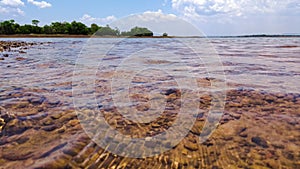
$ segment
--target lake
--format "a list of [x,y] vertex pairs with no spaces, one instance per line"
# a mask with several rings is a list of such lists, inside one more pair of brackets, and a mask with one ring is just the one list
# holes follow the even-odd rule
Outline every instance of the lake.
[[[39,38],[9,39],[5,38],[0,41],[16,41],[35,42],[35,45],[18,47],[11,50],[2,52],[0,63],[0,93],[1,121],[0,148],[2,152],[0,156],[0,165],[7,168],[22,167],[32,168],[42,166],[75,168],[81,166],[98,167],[143,168],[151,166],[157,168],[230,168],[234,167],[267,168],[300,168],[299,146],[300,142],[300,84],[300,38],[176,38],[172,39],[166,38],[91,39],[77,38]],[[166,134],[159,138],[154,137],[162,133]],[[2,55],[8,53],[8,58]],[[140,137],[145,140],[139,142]]]

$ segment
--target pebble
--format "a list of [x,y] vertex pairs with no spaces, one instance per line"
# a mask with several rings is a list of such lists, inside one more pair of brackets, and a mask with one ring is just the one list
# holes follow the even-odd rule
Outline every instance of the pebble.
[[212,143],[208,141],[204,142],[203,145],[206,145],[208,147],[213,146],[213,143]]
[[17,61],[21,61],[26,60],[25,58],[21,57],[17,57],[16,59]]
[[244,138],[248,137],[248,134],[244,133],[240,133],[239,136]]
[[63,116],[62,115],[61,113],[54,113],[53,115],[52,113],[50,117],[55,120],[56,119],[58,119]]
[[168,89],[165,93],[165,95],[177,94],[179,92],[178,89]]
[[280,165],[277,163],[279,162],[273,159],[267,159],[267,165],[269,168],[276,169],[280,168]]
[[45,126],[41,128],[41,129],[45,131],[48,131],[49,132],[54,130],[60,127],[58,127],[58,126],[54,124],[55,125]]
[[286,147],[284,145],[277,143],[273,143],[272,146],[277,149],[284,149]]
[[187,141],[184,145],[185,148],[191,151],[197,151],[199,149],[197,144],[195,143],[193,143],[189,141]]
[[25,102],[21,102],[16,105],[15,108],[20,108],[20,109],[28,107],[28,102],[24,101]]
[[49,118],[46,119],[41,123],[46,126],[51,125],[52,125],[56,122],[55,121]]
[[45,101],[48,102],[46,103],[54,107],[61,103],[59,100],[49,100]]
[[2,128],[5,124],[5,123],[4,119],[0,118],[0,132]]
[[18,153],[12,152],[6,152],[2,154],[3,158],[10,161],[19,161],[28,159],[33,156],[32,155],[33,152],[29,151],[30,152],[19,150],[21,151],[16,152]]
[[68,113],[66,114],[59,119],[60,122],[65,124],[66,123],[73,119],[77,118],[77,114],[75,113]]
[[29,140],[29,138],[27,137],[21,137],[23,138],[19,138],[16,142],[19,144],[23,144]]
[[251,140],[252,142],[259,146],[264,148],[268,148],[269,147],[267,143],[263,138],[259,137],[252,137]]
[[10,136],[23,133],[25,131],[31,127],[24,125],[24,122],[22,122],[17,119],[14,119],[12,120],[6,124],[4,128],[3,127],[3,131],[4,135],[9,136]]
[[66,131],[66,127],[64,126],[63,126],[57,130],[58,134],[59,132],[60,134],[65,132]]
[[290,151],[284,151],[283,155],[284,155],[285,158],[291,160],[295,160],[295,155]]
[[235,119],[238,120],[242,117],[241,116],[240,114],[232,113],[229,115],[231,116]]
[[249,136],[247,135],[249,134],[245,133],[247,129],[248,128],[244,127],[242,128],[238,131],[238,135],[241,137],[245,138]]
[[67,124],[68,127],[73,127],[79,124],[80,123],[78,119],[73,119],[75,120],[70,120]]
[[54,152],[62,148],[67,145],[67,142],[60,144],[54,147],[50,150],[41,155],[40,158],[44,158],[47,157]]
[[156,123],[152,123],[152,125],[150,125],[154,128],[160,128],[162,126],[160,124]]
[[37,105],[41,104],[45,101],[45,97],[32,97],[34,98],[30,98],[28,99],[29,103],[34,104],[32,105]]
[[24,162],[24,166],[27,167],[28,167],[34,164],[35,163],[33,159],[28,159]]
[[65,148],[67,149],[63,149],[63,153],[71,156],[75,156],[81,151],[79,149],[71,148]]

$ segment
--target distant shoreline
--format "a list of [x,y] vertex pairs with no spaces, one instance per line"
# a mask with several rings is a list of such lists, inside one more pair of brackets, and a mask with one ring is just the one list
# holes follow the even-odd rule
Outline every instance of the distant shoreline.
[[267,35],[263,34],[261,35],[245,35],[229,36],[207,36],[210,38],[255,38],[259,37],[264,38],[264,37],[269,38],[285,38],[296,37],[300,37],[300,35]]
[[0,35],[0,38],[89,38],[92,36],[88,35],[74,35],[58,34],[17,34],[13,35]]
[[118,36],[103,36],[83,35],[76,35],[56,34],[16,34],[14,35],[0,35],[0,38],[290,38],[292,37],[296,38],[300,38],[300,35],[246,35],[228,36],[150,36],[138,37]]

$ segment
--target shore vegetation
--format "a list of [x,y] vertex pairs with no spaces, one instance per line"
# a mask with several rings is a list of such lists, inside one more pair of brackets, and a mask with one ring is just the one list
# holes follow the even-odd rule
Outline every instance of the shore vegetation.
[[153,32],[147,28],[139,27],[135,27],[128,31],[121,31],[117,28],[112,28],[108,25],[104,26],[100,26],[94,23],[88,26],[80,22],[74,21],[70,23],[68,22],[53,22],[49,24],[43,26],[39,26],[40,20],[32,20],[32,24],[26,24],[22,25],[14,21],[16,20],[8,20],[0,22],[0,35],[28,35],[32,34],[39,35],[87,35],[108,36],[118,36],[151,37],[153,36]]

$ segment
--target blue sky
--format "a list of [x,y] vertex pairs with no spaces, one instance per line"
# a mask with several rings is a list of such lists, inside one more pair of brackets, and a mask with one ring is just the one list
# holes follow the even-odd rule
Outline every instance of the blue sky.
[[147,13],[147,17],[151,15],[158,17],[163,15],[172,17],[176,16],[185,20],[193,24],[207,35],[230,35],[253,34],[285,34],[300,33],[300,0],[84,0],[0,0],[0,20],[13,19],[20,23],[31,23],[31,19],[37,19],[41,21],[40,25],[48,24],[54,21],[80,21],[88,25],[94,22],[100,25],[108,24],[132,14],[142,14]]

